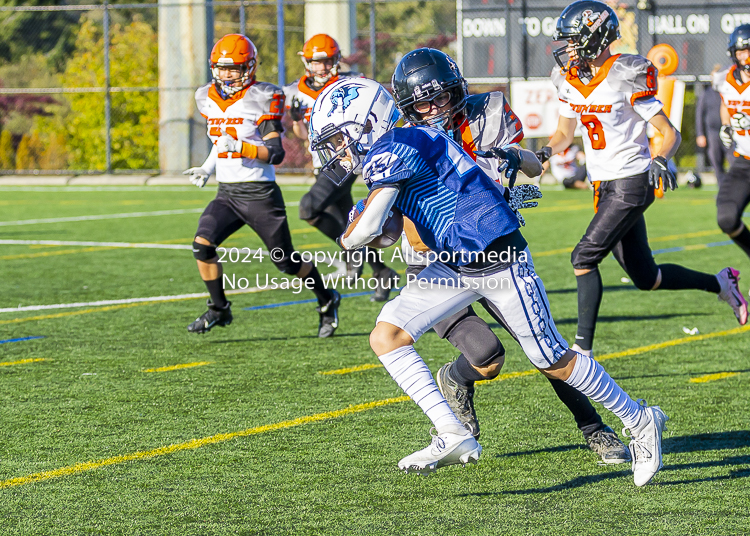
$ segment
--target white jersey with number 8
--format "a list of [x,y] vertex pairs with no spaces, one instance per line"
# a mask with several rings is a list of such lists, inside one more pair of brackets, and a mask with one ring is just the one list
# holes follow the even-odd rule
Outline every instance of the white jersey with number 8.
[[268,120],[280,120],[284,111],[284,92],[276,86],[265,82],[256,82],[227,99],[222,99],[213,83],[203,86],[196,91],[195,97],[198,110],[207,121],[207,134],[213,145],[210,155],[203,167],[215,167],[206,171],[213,172],[215,168],[217,181],[226,183],[275,181],[275,170],[273,165],[256,159],[243,157],[240,153],[217,153],[216,142],[225,132],[234,138],[253,145],[262,145],[263,141],[258,129],[261,123]]
[[647,122],[662,109],[662,103],[656,99],[658,70],[643,56],[619,54],[611,57],[604,63],[592,80],[586,85],[579,79],[574,68],[566,73],[557,68],[552,71],[552,80],[557,88],[560,101],[560,116],[576,120],[584,127],[583,143],[586,157],[588,178],[592,181],[606,181],[633,176],[644,172],[650,168],[651,157],[646,132]]
[[714,88],[721,96],[723,102],[729,113],[736,153],[750,160],[750,82],[743,84],[735,79],[736,66],[732,66],[730,69],[724,70],[715,74],[713,81]]

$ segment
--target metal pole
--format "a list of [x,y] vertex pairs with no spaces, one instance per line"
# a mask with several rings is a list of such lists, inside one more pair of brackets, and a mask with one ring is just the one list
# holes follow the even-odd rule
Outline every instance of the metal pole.
[[278,69],[278,83],[279,87],[283,87],[285,84],[285,36],[284,13],[284,9],[283,0],[277,0],[277,49],[278,59],[277,63]]
[[[506,26],[505,38],[506,76],[509,82],[512,74],[511,58],[513,57],[513,52],[511,49],[512,44],[511,39],[511,29],[513,25],[510,19],[511,15],[510,8],[510,2],[513,0],[506,0],[505,5],[505,16]],[[508,88],[510,87],[508,81]]]
[[376,42],[375,19],[375,0],[370,0],[370,23],[369,27],[370,49],[370,63],[371,67],[372,79],[375,80],[376,78]]
[[245,4],[245,0],[241,0],[239,11],[239,23],[240,27],[239,30],[240,34],[245,35],[246,33],[246,21]]
[[110,48],[110,31],[109,0],[104,0],[103,27],[104,49],[104,64],[105,86],[105,134],[106,156],[106,173],[112,173],[112,149],[111,126],[111,96],[110,89],[111,85],[110,74],[110,58],[109,54]]
[[[214,8],[212,0],[206,0],[205,10],[206,12],[205,18],[206,30],[206,50],[210,53],[212,51],[214,44]],[[209,68],[207,72],[207,80],[209,83],[212,79],[212,74]]]

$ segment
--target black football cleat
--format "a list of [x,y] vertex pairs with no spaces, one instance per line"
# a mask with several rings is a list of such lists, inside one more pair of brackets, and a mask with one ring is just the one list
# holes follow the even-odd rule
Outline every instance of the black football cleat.
[[330,301],[316,309],[320,316],[318,335],[319,338],[327,338],[332,336],[338,326],[338,310],[341,299],[340,293],[335,290],[331,289],[332,297]]
[[224,327],[232,323],[233,317],[231,311],[231,302],[227,302],[227,305],[223,308],[217,308],[209,299],[207,302],[208,310],[187,327],[188,332],[193,333],[205,333],[209,331],[216,325]]
[[397,288],[400,277],[396,271],[387,267],[372,275],[379,282],[375,289],[374,294],[370,297],[370,301],[375,302],[383,302],[388,301],[391,290]]

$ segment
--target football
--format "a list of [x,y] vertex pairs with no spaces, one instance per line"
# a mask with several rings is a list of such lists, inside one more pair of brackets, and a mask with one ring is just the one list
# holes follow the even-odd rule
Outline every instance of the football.
[[399,239],[403,230],[403,216],[399,209],[392,207],[388,216],[383,225],[382,233],[366,245],[369,247],[380,249],[387,248],[395,244]]

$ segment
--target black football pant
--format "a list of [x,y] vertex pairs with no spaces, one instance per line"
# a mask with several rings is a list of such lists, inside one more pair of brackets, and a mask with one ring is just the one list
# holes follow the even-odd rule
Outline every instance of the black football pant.
[[[717,222],[722,231],[731,236],[737,232],[743,225],[742,214],[750,202],[750,160],[742,156],[735,158],[723,181],[719,183],[719,190],[716,201],[717,205]],[[750,231],[746,229],[731,239],[750,257]]]
[[715,172],[717,178],[717,182],[720,187],[726,175],[724,168],[725,161],[731,165],[733,161],[732,150],[724,147],[719,138],[719,131],[709,131],[706,136],[707,140],[706,154],[711,165]]

